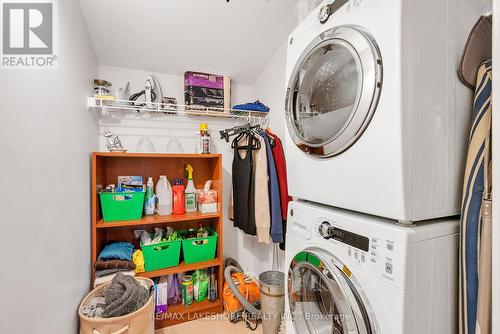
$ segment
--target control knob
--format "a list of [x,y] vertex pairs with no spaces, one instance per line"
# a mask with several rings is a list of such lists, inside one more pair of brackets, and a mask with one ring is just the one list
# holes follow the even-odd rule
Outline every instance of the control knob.
[[319,233],[323,238],[328,239],[332,238],[334,235],[334,229],[330,222],[325,221],[321,223],[319,227]]

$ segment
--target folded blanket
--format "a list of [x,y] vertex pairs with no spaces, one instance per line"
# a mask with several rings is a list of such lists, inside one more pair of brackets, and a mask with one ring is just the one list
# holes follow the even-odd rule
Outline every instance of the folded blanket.
[[133,277],[118,273],[113,279],[110,286],[108,287],[104,293],[106,304],[103,314],[103,318],[117,317],[129,314],[136,311],[146,304],[149,298],[149,291],[143,286]]
[[97,271],[113,269],[135,270],[136,266],[133,262],[129,261],[121,260],[98,260],[95,264],[95,268]]
[[128,242],[116,242],[105,246],[98,256],[98,260],[115,260],[113,259],[119,260],[132,261],[132,255],[134,248],[132,244]]
[[[104,270],[97,270],[95,273],[95,277],[97,278],[111,275],[116,274],[120,272],[125,273],[125,272],[129,272],[132,270],[124,269],[106,269]],[[134,272],[133,270],[132,272]]]

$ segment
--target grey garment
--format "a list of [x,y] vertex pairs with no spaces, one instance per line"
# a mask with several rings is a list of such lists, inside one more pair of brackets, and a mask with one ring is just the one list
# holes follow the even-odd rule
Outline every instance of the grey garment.
[[105,290],[104,295],[106,303],[106,306],[104,310],[103,317],[104,318],[118,317],[132,313],[139,309],[146,304],[149,298],[149,291],[143,286],[133,277],[118,273],[113,279],[110,286]]
[[92,318],[102,318],[105,306],[105,298],[103,297],[93,297],[89,302],[87,305],[83,306],[82,310],[82,314],[87,317]]
[[131,270],[129,269],[124,269],[114,268],[116,269],[111,269],[97,270],[95,274],[96,277],[101,277],[113,274],[120,272],[127,272]]

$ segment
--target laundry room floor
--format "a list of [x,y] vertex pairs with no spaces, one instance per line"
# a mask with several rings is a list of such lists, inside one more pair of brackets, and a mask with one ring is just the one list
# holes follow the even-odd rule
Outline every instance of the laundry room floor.
[[225,320],[215,320],[201,319],[187,322],[177,325],[159,330],[157,330],[155,334],[183,334],[192,333],[215,334],[223,333],[242,334],[251,333],[258,334],[262,334],[262,326],[260,323],[257,329],[253,331],[245,327],[244,323],[241,321],[235,324]]

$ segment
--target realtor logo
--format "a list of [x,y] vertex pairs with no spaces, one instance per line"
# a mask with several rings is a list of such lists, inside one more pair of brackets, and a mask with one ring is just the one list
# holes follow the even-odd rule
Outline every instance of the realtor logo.
[[23,2],[7,1],[2,3],[2,43],[3,51],[1,64],[3,68],[41,68],[54,67],[54,63],[57,58],[54,54],[54,14],[52,2],[35,2],[31,3]]

